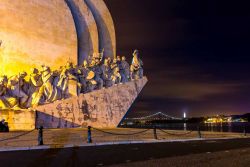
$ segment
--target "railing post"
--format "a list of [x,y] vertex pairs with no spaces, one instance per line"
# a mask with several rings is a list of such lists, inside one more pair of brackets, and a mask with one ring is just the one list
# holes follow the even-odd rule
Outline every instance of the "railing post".
[[198,138],[202,138],[200,127],[200,126],[199,124],[197,128],[198,132]]
[[243,129],[244,136],[247,136],[246,127],[246,125],[244,125],[244,131]]
[[157,140],[158,139],[156,130],[156,126],[155,125],[153,130],[154,138],[155,139]]
[[38,130],[39,130],[38,133],[38,145],[43,145],[43,126],[40,126]]
[[91,126],[88,126],[87,137],[87,143],[92,143],[91,130]]

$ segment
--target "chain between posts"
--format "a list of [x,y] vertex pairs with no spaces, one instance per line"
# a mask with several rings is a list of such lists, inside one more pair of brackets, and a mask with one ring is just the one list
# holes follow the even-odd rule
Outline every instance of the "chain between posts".
[[34,131],[35,130],[37,129],[33,129],[33,130],[28,131],[16,136],[8,138],[2,139],[1,138],[0,142],[8,140],[12,140],[22,136],[24,136]]
[[98,131],[112,135],[125,135],[123,136],[129,135],[127,136],[131,135],[135,135],[139,134],[144,133],[150,130],[151,129],[148,129],[138,132],[127,134],[119,133],[115,133],[106,131],[92,127],[93,129]]
[[158,129],[161,131],[169,135],[178,136],[182,136],[187,135],[193,132],[194,131],[190,131],[182,134],[176,134],[168,132],[162,129]]
[[[152,129],[147,129],[142,131],[128,134],[118,133],[111,132],[102,130],[97,128],[92,127],[88,127],[88,141],[86,142],[90,143],[92,142],[91,133],[91,128],[100,132],[112,135],[121,135],[126,136],[127,134],[127,136],[131,135],[135,135],[147,132],[148,131]],[[187,135],[193,132],[194,131],[190,131],[186,133],[180,134],[178,134],[170,133],[161,129],[158,129],[161,131],[165,133],[170,135],[181,136]],[[157,134],[157,127],[154,127],[153,129],[153,133],[154,137],[156,140],[158,139]]]

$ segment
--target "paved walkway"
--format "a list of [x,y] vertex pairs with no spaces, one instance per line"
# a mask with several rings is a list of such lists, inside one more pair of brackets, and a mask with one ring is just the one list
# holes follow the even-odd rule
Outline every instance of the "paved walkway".
[[134,162],[130,160],[126,160],[125,162],[115,165],[112,165],[112,167],[156,167],[154,166],[160,167],[164,167],[168,166],[173,167],[184,167],[182,166],[189,167],[224,167],[222,166],[231,167],[245,167],[249,166],[250,162],[250,148],[242,148],[240,149],[231,150],[227,150],[216,152],[207,152],[196,154],[184,155],[186,156],[167,157],[158,159],[154,157],[150,157],[148,160],[142,161]]
[[[87,130],[82,128],[76,129],[44,129],[44,147],[37,147],[38,129],[31,132],[20,132],[0,133],[0,151],[20,149],[20,150],[46,148],[58,148],[80,146],[106,145],[115,144],[122,144],[146,142],[146,143],[157,142],[162,142],[180,140],[199,140],[197,131],[190,132],[186,131],[172,131],[168,130],[164,132],[157,130],[158,141],[154,139],[154,135],[152,129],[146,131],[145,129],[123,129],[119,128],[113,129],[103,129],[106,133],[96,130],[92,130],[92,139],[94,144],[87,144]],[[237,133],[208,132],[201,132],[202,136],[202,139],[229,138],[244,138],[243,134]],[[135,134],[134,135],[126,135],[124,134]],[[138,135],[133,133],[139,133]]]
[[171,142],[144,144],[129,144],[92,147],[80,147],[66,148],[50,149],[38,150],[22,151],[0,152],[0,158],[1,166],[16,167],[16,166],[21,167],[53,167],[57,166],[64,167],[78,167],[107,166],[111,165],[120,166],[137,167],[144,166],[142,167],[151,166],[153,167],[158,166],[177,166],[181,167],[186,166],[238,166],[249,166],[250,146],[250,138],[241,138],[239,139],[215,140],[208,140],[177,142],[169,143]]

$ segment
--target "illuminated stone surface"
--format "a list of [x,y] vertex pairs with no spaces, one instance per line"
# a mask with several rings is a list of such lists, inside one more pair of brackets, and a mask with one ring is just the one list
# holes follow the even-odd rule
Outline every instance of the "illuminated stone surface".
[[119,84],[106,89],[99,90],[91,92],[86,94],[82,94],[77,97],[72,97],[68,99],[59,101],[49,104],[37,107],[37,118],[36,125],[38,126],[42,125],[46,128],[67,128],[84,126],[90,126],[103,128],[112,127],[117,127],[120,122],[142,89],[145,85],[147,81],[146,77],[142,78],[144,79],[136,80],[123,84]]
[[[115,57],[116,53],[116,41],[114,24],[110,13],[103,0],[11,0],[1,0],[0,5],[0,41],[2,42],[0,48],[0,75],[4,74],[9,76],[17,74],[21,71],[27,71],[29,74],[31,67],[38,67],[42,65],[50,66],[54,70],[66,64],[69,60],[79,65],[93,53],[105,49],[104,54],[105,57]],[[77,95],[76,88],[76,84],[70,84],[70,94],[75,96],[68,99],[37,107],[36,112],[28,110],[17,111],[11,110],[6,110],[0,111],[0,119],[4,118],[9,124],[11,130],[28,130],[41,125],[48,128],[57,128],[87,126],[89,125],[97,127],[116,127],[124,116],[141,90],[147,82],[146,78],[113,86],[111,88],[103,89],[86,94]]]
[[54,68],[56,68],[65,63],[70,58],[73,62],[77,63],[77,37],[73,19],[70,11],[66,3],[61,0],[27,0],[23,1],[17,0],[1,0],[0,5],[0,40],[3,41],[0,52],[0,73],[10,75],[17,74],[21,69],[29,72],[31,67],[38,66],[44,64],[48,65]]
[[9,127],[11,131],[24,130],[31,130],[35,128],[35,117],[36,113],[33,111],[27,111],[29,110],[22,111],[6,110],[4,111],[0,111],[0,120],[5,119],[6,122],[8,122]]
[[112,57],[116,56],[116,42],[115,29],[112,17],[108,9],[103,0],[85,0],[86,3],[92,12],[95,18],[97,25],[99,34],[99,38],[100,50],[104,48],[105,49],[104,56],[107,57]]
[[94,18],[92,14],[92,13],[88,7],[84,2],[84,0],[66,0],[66,2],[70,9],[72,13],[74,20],[78,38],[78,63],[79,65],[83,63],[83,60],[87,59],[90,54],[91,56],[94,52],[97,53],[99,52],[99,43],[97,26]]
[[49,66],[54,69],[65,64],[68,60],[80,65],[85,58],[94,52],[100,51],[105,47],[105,56],[114,57],[116,52],[115,29],[111,15],[103,0],[46,0],[28,0],[24,1],[14,0],[1,0],[0,5],[0,39],[2,42],[0,49],[0,74],[4,74],[11,75],[16,74],[22,70],[29,72],[31,67],[37,67],[44,64]]

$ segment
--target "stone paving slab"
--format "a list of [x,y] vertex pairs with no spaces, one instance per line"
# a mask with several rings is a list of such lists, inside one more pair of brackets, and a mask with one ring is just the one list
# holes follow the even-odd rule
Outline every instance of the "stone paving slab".
[[[157,131],[158,140],[154,140],[153,130],[151,129],[143,133],[135,135],[128,135],[130,136],[122,135],[113,135],[101,132],[96,130],[92,130],[92,137],[93,143],[88,145],[87,140],[87,129],[83,128],[76,129],[44,129],[44,146],[37,146],[38,130],[31,131],[30,133],[24,132],[20,132],[0,133],[0,151],[6,151],[27,150],[38,149],[61,148],[92,146],[110,145],[119,144],[133,144],[144,143],[167,142],[179,142],[197,140],[204,140],[225,139],[240,138],[247,137],[240,133],[234,133],[212,132],[202,132],[202,138],[198,138],[198,132],[194,131],[186,135],[179,135],[182,134],[186,134],[186,131],[179,131],[167,130],[172,134],[178,134],[177,136],[169,135],[158,130]],[[145,129],[125,129],[118,128],[114,129],[101,129],[107,132],[117,134],[130,134],[145,131]],[[28,133],[21,137],[13,138],[24,133]],[[1,140],[11,138],[13,139],[3,141]]]
[[220,166],[225,167],[223,166],[230,167],[244,167],[249,166],[250,160],[249,158],[250,154],[250,148],[238,148],[240,149],[226,150],[215,152],[207,152],[184,155],[180,156],[176,156],[160,158],[160,159],[152,157],[144,161],[133,162],[128,160],[124,163],[122,163],[109,166],[112,167],[143,167],[147,166],[154,167],[154,166],[161,167],[171,166],[172,167],[184,167],[182,166],[189,167],[218,167]]

